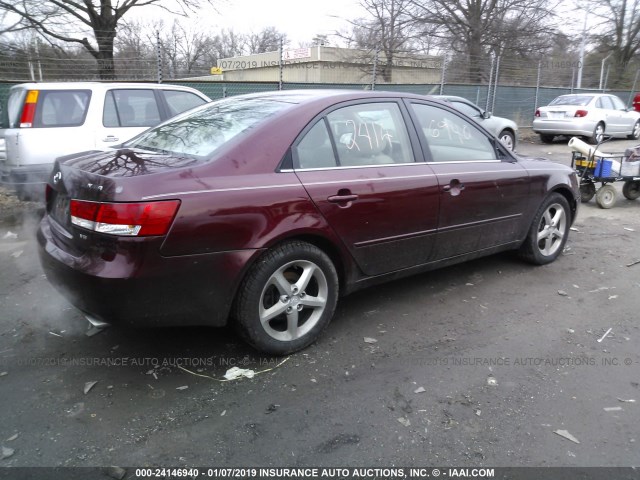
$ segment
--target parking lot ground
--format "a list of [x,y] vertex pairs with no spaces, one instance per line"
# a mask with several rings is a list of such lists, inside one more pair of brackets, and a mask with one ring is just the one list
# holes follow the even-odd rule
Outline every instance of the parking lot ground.
[[[285,360],[264,356],[244,345],[230,329],[193,328],[149,330],[110,328],[88,338],[85,319],[56,293],[44,277],[36,257],[34,235],[36,225],[35,206],[15,203],[4,191],[0,195],[0,387],[0,444],[13,452],[0,466],[404,466],[427,465],[476,466],[628,466],[640,464],[640,328],[639,323],[640,261],[640,202],[619,198],[615,208],[602,211],[593,202],[583,205],[563,255],[555,263],[540,268],[527,265],[511,254],[498,255],[372,288],[342,299],[334,319],[319,342]],[[520,143],[519,152],[565,162],[571,157],[565,144],[542,145],[533,141]],[[234,366],[260,372],[254,377],[222,382],[225,371]],[[567,430],[579,444],[553,432]],[[636,143],[619,141],[620,148]],[[85,394],[88,382],[97,382]]]

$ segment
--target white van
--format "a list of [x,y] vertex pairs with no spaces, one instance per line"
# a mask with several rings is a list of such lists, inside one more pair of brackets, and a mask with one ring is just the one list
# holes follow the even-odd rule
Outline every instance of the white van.
[[55,158],[63,155],[117,145],[177,114],[210,101],[208,97],[195,89],[167,84],[81,82],[77,83],[28,83],[16,85],[10,89],[6,110],[0,130],[0,183],[16,191],[21,198],[41,197]]

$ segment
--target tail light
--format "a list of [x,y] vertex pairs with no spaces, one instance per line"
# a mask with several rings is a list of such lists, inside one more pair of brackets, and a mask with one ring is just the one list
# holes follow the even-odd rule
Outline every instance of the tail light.
[[575,113],[574,117],[583,117],[587,116],[588,112],[589,111],[583,110],[577,110]]
[[93,231],[112,235],[129,236],[157,236],[166,235],[172,223],[180,204],[180,200],[126,203],[112,203],[75,200],[70,200],[70,212],[72,224]]
[[33,124],[39,94],[39,90],[29,90],[27,93],[21,116],[20,123],[20,128],[31,128]]
[[540,110],[538,109],[536,109],[535,114],[534,116],[536,117],[540,117],[541,115]]

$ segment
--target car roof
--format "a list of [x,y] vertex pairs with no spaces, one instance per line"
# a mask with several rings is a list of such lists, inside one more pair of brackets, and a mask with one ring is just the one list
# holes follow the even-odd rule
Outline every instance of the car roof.
[[28,89],[39,90],[54,89],[65,90],[70,89],[75,90],[80,89],[103,90],[111,88],[146,89],[153,88],[157,89],[186,90],[190,91],[197,90],[186,86],[170,84],[163,84],[147,82],[146,83],[126,82],[29,82],[15,85],[10,88],[15,89]]

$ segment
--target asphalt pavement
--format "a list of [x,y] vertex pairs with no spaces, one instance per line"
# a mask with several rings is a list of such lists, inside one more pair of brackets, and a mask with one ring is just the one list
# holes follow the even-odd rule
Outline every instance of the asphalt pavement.
[[[36,258],[34,235],[37,223],[34,207],[21,204],[4,192],[0,206],[0,440],[3,456],[0,466],[430,466],[640,466],[640,332],[639,325],[640,261],[640,200],[630,201],[620,196],[614,209],[602,210],[593,202],[583,204],[564,253],[554,264],[534,268],[511,254],[501,254],[362,291],[341,300],[335,318],[321,339],[308,349],[285,359],[264,356],[244,345],[230,329],[191,328],[150,330],[111,328],[89,337],[85,319],[59,296],[47,282]],[[519,152],[569,164],[570,154],[565,143],[543,145],[532,136],[520,143]],[[232,366],[256,371],[255,377],[221,381]],[[636,142],[616,141],[609,145],[620,151]]]

